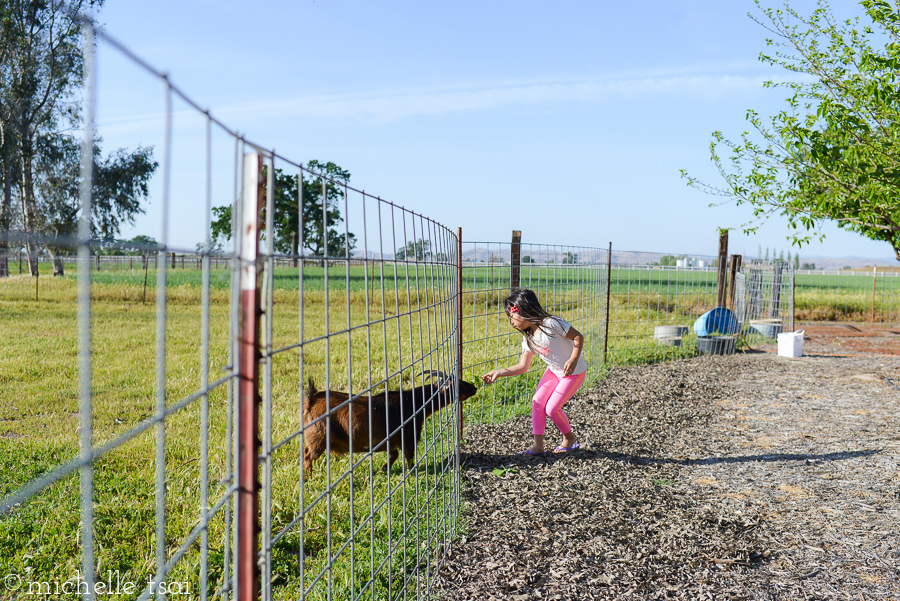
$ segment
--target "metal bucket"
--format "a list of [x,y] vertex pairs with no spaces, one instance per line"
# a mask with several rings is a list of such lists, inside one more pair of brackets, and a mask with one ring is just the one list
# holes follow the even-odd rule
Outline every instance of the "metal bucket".
[[735,338],[730,336],[709,336],[707,337],[697,337],[697,344],[699,352],[703,354],[730,355],[735,352]]
[[751,320],[749,323],[751,328],[765,337],[769,339],[776,339],[777,335],[782,331],[782,319],[760,319],[758,320]]
[[675,325],[665,325],[661,326],[655,326],[654,331],[654,337],[657,339],[681,337],[685,336],[689,330],[689,326]]

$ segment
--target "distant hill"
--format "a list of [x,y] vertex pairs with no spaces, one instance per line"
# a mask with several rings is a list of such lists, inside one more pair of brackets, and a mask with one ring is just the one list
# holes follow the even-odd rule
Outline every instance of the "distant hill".
[[900,267],[900,262],[891,258],[881,258],[847,257],[839,258],[829,257],[809,257],[801,255],[800,263],[814,263],[817,269],[857,269],[874,266],[883,267]]

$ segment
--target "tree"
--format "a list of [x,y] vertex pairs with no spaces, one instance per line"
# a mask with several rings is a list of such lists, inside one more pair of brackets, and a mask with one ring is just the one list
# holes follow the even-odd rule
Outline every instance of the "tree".
[[137,235],[126,243],[130,248],[129,254],[137,254],[141,256],[142,260],[142,267],[146,268],[151,254],[159,251],[159,243],[152,237],[145,235]]
[[722,187],[709,186],[681,171],[689,184],[709,193],[722,195],[751,207],[753,218],[743,227],[746,233],[754,232],[770,215],[783,214],[794,231],[791,238],[797,246],[823,236],[819,227],[826,220],[867,237],[889,243],[900,261],[900,175],[900,7],[883,0],[860,0],[868,22],[864,25],[859,17],[838,23],[825,0],[819,0],[818,8],[806,18],[786,5],[782,10],[763,9],[757,1],[762,16],[754,18],[776,36],[766,42],[775,52],[760,54],[760,61],[798,75],[795,80],[765,85],[786,88],[791,92],[786,109],[765,120],[752,109],[746,115],[756,134],[743,133],[739,142],[728,140],[719,132],[714,132],[710,155],[726,184]]
[[397,250],[396,254],[396,258],[401,260],[424,261],[432,257],[430,240],[420,239],[419,240],[408,242],[406,246]]
[[573,253],[570,251],[565,253],[562,259],[562,264],[573,264],[577,263],[579,258],[578,255]]
[[[32,231],[42,234],[44,244],[53,261],[54,275],[63,276],[62,256],[71,253],[71,240],[76,236],[81,213],[79,190],[81,181],[80,166],[80,143],[70,136],[49,134],[42,137],[34,165],[35,185],[35,214]],[[121,148],[103,159],[98,138],[93,148],[92,200],[90,230],[92,238],[113,241],[124,223],[133,223],[136,215],[144,212],[140,202],[149,196],[149,181],[158,165],[152,158],[152,149],[141,147],[131,153]]]
[[[77,128],[79,117],[76,93],[82,85],[84,72],[82,48],[81,23],[76,13],[86,8],[101,6],[104,0],[73,0],[67,4],[45,0],[8,0],[0,6],[1,41],[3,50],[0,54],[0,125],[2,136],[4,191],[0,225],[7,228],[0,237],[0,244],[5,244],[8,238],[9,226],[6,219],[7,202],[11,205],[13,187],[17,188],[31,271],[37,273],[38,233],[41,227],[35,192],[35,161],[45,144],[45,137],[69,127]],[[0,248],[0,254],[5,255],[5,248]]]
[[[343,184],[349,183],[350,173],[331,162],[325,163],[314,160],[307,163],[307,168],[316,174],[308,173],[303,178],[303,235],[298,237],[298,175],[287,175],[281,169],[275,168],[274,220],[274,247],[276,251],[298,257],[300,245],[306,248],[315,256],[325,256],[327,243],[327,256],[336,257],[348,256],[355,246],[356,238],[354,234],[340,231],[337,227],[342,223],[341,202],[344,197]],[[214,218],[210,232],[215,245],[221,239],[230,240],[232,236],[232,206],[213,207]],[[325,207],[323,216],[323,186],[325,191]],[[264,207],[262,224],[265,225],[265,209]],[[323,175],[327,181],[324,187],[322,181]],[[264,187],[268,181],[264,176]]]

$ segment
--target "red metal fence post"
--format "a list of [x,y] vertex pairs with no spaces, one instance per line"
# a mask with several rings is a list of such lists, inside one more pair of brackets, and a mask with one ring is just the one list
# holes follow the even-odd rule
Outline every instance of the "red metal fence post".
[[240,296],[239,387],[238,410],[239,428],[238,449],[238,512],[237,519],[238,545],[236,558],[238,573],[237,597],[239,601],[256,601],[259,597],[259,569],[257,561],[259,533],[259,484],[257,459],[260,447],[259,430],[259,417],[260,299],[256,261],[258,252],[260,199],[263,193],[262,178],[262,157],[256,153],[243,156],[243,195],[240,236]]

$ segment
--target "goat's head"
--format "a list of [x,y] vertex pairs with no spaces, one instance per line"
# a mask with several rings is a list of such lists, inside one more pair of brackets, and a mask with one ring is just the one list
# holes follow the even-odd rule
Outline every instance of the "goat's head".
[[[422,373],[423,376],[427,376],[437,380],[435,387],[439,389],[442,393],[448,392],[449,387],[453,384],[454,377],[438,370],[427,370]],[[459,388],[460,400],[464,400],[474,396],[477,392],[477,387],[473,384],[464,380],[459,380]]]

